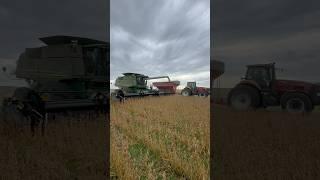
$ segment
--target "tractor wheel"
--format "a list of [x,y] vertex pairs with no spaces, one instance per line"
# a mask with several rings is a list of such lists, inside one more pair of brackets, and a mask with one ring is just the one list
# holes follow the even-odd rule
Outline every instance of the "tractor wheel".
[[308,96],[305,95],[300,93],[289,93],[291,94],[284,95],[281,99],[281,105],[282,109],[287,111],[288,112],[296,112],[300,113],[303,112],[308,112],[312,111],[313,107],[312,103]]
[[247,110],[252,108],[256,108],[259,106],[260,102],[260,98],[259,91],[256,89],[252,87],[244,85],[240,85],[236,87],[229,93],[228,102],[230,106],[238,110]]
[[187,89],[184,89],[181,91],[181,95],[184,96],[191,96],[192,92],[191,94],[191,90]]

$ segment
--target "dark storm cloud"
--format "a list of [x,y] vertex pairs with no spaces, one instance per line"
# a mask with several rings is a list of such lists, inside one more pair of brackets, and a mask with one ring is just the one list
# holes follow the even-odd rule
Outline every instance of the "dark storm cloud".
[[190,1],[186,0],[165,1],[153,0],[139,0],[139,3],[131,0],[112,0],[111,4],[111,79],[113,80],[122,73],[127,72],[131,72],[142,73],[151,76],[168,75],[176,79],[181,81],[184,87],[186,81],[190,81],[195,80],[205,86],[209,86],[209,76],[210,34],[210,15],[209,0]]
[[320,65],[320,25],[319,21],[320,15],[320,2],[314,0],[310,1],[286,0],[257,1],[249,0],[240,1],[232,0],[227,2],[222,0],[216,0],[214,3],[214,25],[211,31],[214,39],[214,49],[212,50],[214,58],[225,62],[226,66],[226,72],[221,78],[223,86],[231,87],[238,81],[245,71],[245,65],[249,64],[275,62],[277,66],[284,68],[284,72],[277,75],[284,78],[314,81],[320,82],[320,73],[319,69]]
[[[51,1],[36,0],[24,1],[12,0],[10,1],[4,1],[0,3],[0,66],[7,66],[10,70],[14,69],[16,60],[21,52],[28,47],[41,46],[42,44],[38,39],[39,37],[55,35],[65,35],[82,36],[106,41],[109,33],[107,26],[109,19],[109,13],[107,13],[107,0],[59,0]],[[0,71],[0,83],[4,81],[5,77]]]

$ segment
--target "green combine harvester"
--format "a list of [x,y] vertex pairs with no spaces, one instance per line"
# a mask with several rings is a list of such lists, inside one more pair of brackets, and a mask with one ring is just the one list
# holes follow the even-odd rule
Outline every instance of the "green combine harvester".
[[[171,81],[169,77],[168,76],[164,76],[150,77],[142,74],[134,73],[123,73],[123,76],[117,78],[115,82],[115,86],[119,88],[115,90],[115,92],[111,94],[112,97],[117,99],[127,97],[133,97],[152,96],[167,95],[176,93],[176,87],[180,85],[180,81]],[[168,80],[167,82],[153,82],[151,86],[152,87],[148,87],[148,80],[157,79],[162,79],[164,78]]]
[[47,112],[71,109],[78,109],[82,108],[87,109],[92,107],[101,106],[108,102],[109,90],[109,80],[107,76],[109,72],[108,63],[109,65],[109,43],[103,41],[80,37],[68,36],[51,36],[49,37],[39,38],[45,45],[38,47],[30,48],[26,48],[17,61],[16,73],[16,78],[23,79],[28,82],[28,86],[16,88],[12,96],[3,102],[4,106],[9,105],[14,105],[23,110],[27,107],[37,114],[43,114]]

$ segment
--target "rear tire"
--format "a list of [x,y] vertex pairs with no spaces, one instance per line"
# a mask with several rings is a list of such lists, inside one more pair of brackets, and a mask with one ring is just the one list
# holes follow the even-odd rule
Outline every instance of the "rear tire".
[[281,99],[281,105],[282,109],[287,111],[288,112],[298,112],[296,113],[310,112],[313,110],[313,106],[311,101],[309,97],[301,93],[292,93],[284,95]]
[[245,85],[239,85],[232,89],[228,96],[228,104],[235,109],[240,110],[246,110],[258,108],[260,104],[260,96],[259,91],[255,88]]
[[187,89],[184,89],[181,91],[181,95],[184,96],[191,96],[192,92],[191,94],[191,90]]

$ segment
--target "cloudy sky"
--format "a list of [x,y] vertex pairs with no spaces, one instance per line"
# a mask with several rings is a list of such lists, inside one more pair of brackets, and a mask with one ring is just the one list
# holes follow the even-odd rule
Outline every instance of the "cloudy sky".
[[[106,25],[109,25],[109,13],[107,13],[107,6],[108,4],[106,0],[57,0],[53,1],[33,0],[24,1],[18,0],[12,0],[8,1],[1,1],[0,6],[0,67],[7,66],[10,72],[15,68],[15,63],[20,53],[24,51],[25,48],[44,45],[38,40],[39,37],[55,35],[67,35],[82,36],[101,40],[105,40],[108,38],[109,30]],[[21,85],[20,82],[16,80],[8,74],[4,74],[1,69],[0,74],[0,86],[7,85]]]
[[209,86],[210,72],[210,0],[140,0],[136,1],[130,0],[112,0],[110,5],[111,11],[110,18],[111,61],[110,66],[111,70],[110,75],[111,80],[114,80],[123,73],[130,72],[141,73],[150,76],[168,75],[173,79],[181,81],[182,86],[185,86],[187,81],[197,81],[198,85],[205,86]]
[[214,26],[211,32],[214,39],[214,45],[213,54],[214,58],[225,62],[226,68],[226,72],[221,78],[221,87],[231,87],[240,80],[240,77],[244,75],[246,69],[245,65],[249,64],[260,63],[276,62],[276,66],[285,69],[277,74],[280,78],[295,79],[316,82],[320,82],[320,1],[314,0],[305,1],[295,0],[272,0],[266,1],[244,0],[241,1],[237,0],[213,0],[214,12]]

